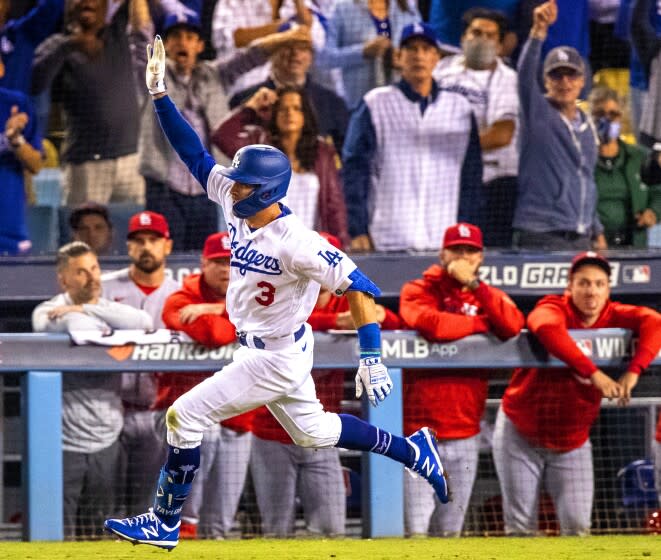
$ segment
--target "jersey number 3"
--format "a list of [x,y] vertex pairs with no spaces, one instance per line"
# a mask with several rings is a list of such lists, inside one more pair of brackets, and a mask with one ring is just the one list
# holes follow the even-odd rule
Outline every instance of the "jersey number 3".
[[255,297],[255,301],[259,304],[264,306],[268,306],[272,304],[274,300],[276,288],[270,282],[262,281],[257,284],[257,288],[262,288],[262,291],[258,297]]

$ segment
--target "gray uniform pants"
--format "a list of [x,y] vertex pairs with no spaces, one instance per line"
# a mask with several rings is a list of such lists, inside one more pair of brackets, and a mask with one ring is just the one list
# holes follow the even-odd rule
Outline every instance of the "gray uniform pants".
[[655,440],[652,446],[652,458],[654,462],[655,468],[655,483],[657,491],[659,498],[659,503],[661,507],[661,443]]
[[194,524],[199,524],[198,537],[219,538],[228,536],[232,528],[243,489],[250,459],[252,435],[250,432],[238,432],[217,424],[204,432],[203,440],[200,447],[201,461],[190,493],[183,507],[181,521]]
[[591,443],[588,439],[581,447],[568,452],[561,453],[533,446],[520,435],[501,407],[498,412],[493,437],[493,457],[502,492],[505,530],[508,535],[534,535],[538,528],[538,506],[541,489],[543,485],[553,500],[562,535],[585,535],[590,533],[592,507],[594,491],[594,478]]
[[77,533],[83,537],[91,537],[100,534],[104,519],[112,515],[113,509],[114,486],[119,455],[119,444],[116,440],[111,446],[94,453],[63,452],[63,516],[65,539],[75,538]]
[[479,448],[479,435],[463,439],[438,441],[438,450],[444,467],[448,473],[452,499],[446,506],[440,503],[433,489],[425,479],[407,470],[404,478],[405,520],[406,535],[460,536],[477,471]]
[[346,509],[346,493],[338,448],[315,449],[298,447],[296,445],[264,440],[254,436],[250,466],[258,505],[262,520],[262,528],[265,536],[287,537],[293,534],[296,508],[296,496],[300,499],[304,514],[307,529],[310,533],[328,535],[343,535],[345,531]]

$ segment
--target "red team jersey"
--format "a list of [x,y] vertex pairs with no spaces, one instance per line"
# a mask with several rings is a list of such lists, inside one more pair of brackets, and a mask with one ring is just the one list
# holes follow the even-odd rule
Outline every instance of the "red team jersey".
[[[341,412],[340,403],[344,395],[344,370],[313,370],[313,375],[318,398],[328,412]],[[315,331],[322,331],[337,328],[336,318],[338,314],[349,310],[348,298],[344,297],[339,297],[332,294],[326,306],[315,308],[307,321]],[[272,415],[266,407],[260,407],[257,411],[254,419],[253,430],[254,435],[262,439],[291,444],[291,438]],[[386,308],[386,316],[381,328],[390,330],[399,328],[401,324],[399,317],[391,311]]]
[[[525,323],[523,315],[510,298],[502,291],[483,283],[474,291],[468,291],[439,265],[433,265],[423,273],[423,278],[406,283],[403,287],[400,296],[400,315],[407,325],[421,333],[429,341],[452,341],[474,334],[491,332],[503,339],[511,338],[519,333]],[[488,387],[488,370],[465,370],[435,369],[431,370],[409,370],[404,373],[404,433],[412,433],[423,426],[429,426],[435,431],[439,439],[457,439],[470,437],[480,433],[479,425],[485,409]]]
[[[567,329],[583,329],[580,318],[568,294],[547,296],[541,299],[528,317],[528,328],[552,355],[567,363],[570,367],[559,369],[547,369],[529,368],[516,370],[503,397],[503,409],[518,431],[534,445],[563,452],[578,448],[588,439],[591,426],[599,414],[602,393],[590,384],[589,377],[598,369],[589,357],[584,354],[569,335]],[[652,309],[609,301],[597,321],[591,328],[619,328],[630,329],[640,337],[637,349],[627,370],[640,374],[654,358],[661,348],[661,315]]]
[[[218,299],[204,281],[201,274],[193,274],[184,279],[182,289],[170,295],[165,303],[162,314],[162,319],[168,328],[186,333],[198,343],[211,348],[233,343],[236,339],[236,330],[230,321],[226,310],[222,315],[206,314],[187,324],[182,323],[179,318],[179,312],[185,305],[207,303],[224,303],[224,298]],[[157,410],[167,408],[180,396],[205,379],[211,376],[214,372],[165,374],[157,375],[158,394],[153,408]],[[221,422],[223,426],[241,432],[251,431],[254,410]]]

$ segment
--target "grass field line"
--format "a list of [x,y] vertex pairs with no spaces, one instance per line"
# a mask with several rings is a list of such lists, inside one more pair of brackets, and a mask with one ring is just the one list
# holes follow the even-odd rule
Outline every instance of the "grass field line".
[[143,545],[134,546],[128,543],[109,540],[90,542],[53,543],[41,542],[34,543],[0,542],[0,559],[5,560],[95,560],[99,559],[120,560],[163,559],[212,560],[433,560],[661,560],[661,535],[651,536],[617,536],[514,538],[406,539],[295,539],[287,540],[259,539],[228,541],[181,541],[178,547],[170,552]]

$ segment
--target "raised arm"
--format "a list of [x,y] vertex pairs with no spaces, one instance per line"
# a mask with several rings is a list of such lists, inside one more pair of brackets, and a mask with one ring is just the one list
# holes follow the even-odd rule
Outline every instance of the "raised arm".
[[210,172],[216,163],[212,156],[207,152],[196,132],[183,117],[167,94],[164,81],[165,73],[165,50],[161,38],[157,35],[154,42],[153,49],[151,45],[147,47],[148,60],[146,71],[146,81],[147,87],[153,98],[155,108],[161,127],[173,148],[205,190]]

